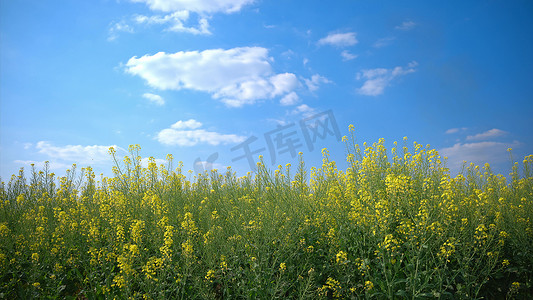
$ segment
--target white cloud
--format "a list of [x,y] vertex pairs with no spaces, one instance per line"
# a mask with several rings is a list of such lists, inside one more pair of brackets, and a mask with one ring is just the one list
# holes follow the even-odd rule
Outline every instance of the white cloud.
[[344,61],[352,60],[358,57],[358,55],[355,55],[346,50],[345,50],[341,52],[341,55]]
[[150,16],[150,17],[142,15],[138,15],[134,16],[134,20],[138,23],[157,24],[163,24],[171,22],[181,21],[185,21],[189,18],[190,14],[189,11],[184,10],[186,11],[179,11],[163,16],[158,15]]
[[179,32],[185,32],[200,35],[198,34],[203,34],[207,35],[211,33],[209,29],[209,23],[205,17],[200,18],[196,27],[192,26],[187,27],[185,24],[188,20],[190,15],[189,11],[185,10],[177,11],[164,16],[156,15],[150,17],[142,15],[136,15],[134,18],[135,22],[139,24],[150,24],[148,25],[157,24],[161,25],[165,24],[169,25],[166,30],[170,31]]
[[452,134],[456,133],[460,131],[463,131],[467,129],[466,127],[461,127],[463,128],[451,128],[445,131],[445,134]]
[[[153,158],[155,159],[153,159],[157,166],[164,165],[166,166],[168,162],[167,160],[163,159]],[[145,157],[141,159],[141,166],[145,168],[147,168],[149,163],[151,162],[149,157]]]
[[291,92],[283,97],[280,101],[280,104],[284,106],[288,106],[293,105],[299,102],[299,97],[295,92]]
[[467,136],[466,139],[466,140],[471,141],[477,141],[482,140],[489,139],[502,136],[506,134],[507,134],[507,132],[499,129],[494,128],[485,132],[474,135]]
[[364,95],[371,96],[376,96],[382,94],[383,94],[384,88],[388,85],[389,79],[388,79],[384,77],[379,77],[381,78],[376,78],[367,80],[363,85],[362,87],[358,89],[359,93]]
[[118,37],[120,32],[133,33],[134,33],[134,29],[123,21],[119,22],[112,23],[112,24],[108,31],[108,36],[107,40],[110,41],[116,40]]
[[88,146],[77,145],[55,146],[46,141],[39,141],[36,145],[38,152],[51,158],[51,159],[80,164],[85,165],[108,163],[112,161],[112,159],[108,152],[109,148],[113,147],[118,151],[125,151],[125,150],[115,145],[105,146],[98,145]]
[[304,77],[304,81],[306,85],[311,92],[316,91],[321,83],[331,83],[331,81],[325,77],[324,77],[320,75],[316,74],[312,76],[311,79],[305,79]]
[[327,44],[339,47],[351,46],[357,44],[358,40],[356,38],[356,33],[352,32],[347,32],[349,33],[333,33],[323,38],[318,41],[318,45],[327,45]]
[[226,170],[227,168],[228,167],[222,164],[208,161],[202,161],[198,160],[193,163],[193,167],[197,174],[198,173],[203,173],[204,171],[219,170]]
[[170,126],[173,129],[196,129],[202,126],[203,124],[193,119],[190,119],[186,121],[178,121]]
[[411,73],[415,72],[414,68],[418,65],[415,61],[408,64],[407,68],[399,67],[399,66],[392,69],[378,68],[374,69],[364,70],[356,75],[357,80],[366,79],[362,87],[358,89],[358,92],[363,95],[371,96],[375,96],[383,94],[385,88],[389,85],[391,81],[398,77]]
[[[133,21],[138,24],[157,25],[165,25],[167,31],[191,33],[197,35],[207,35],[211,34],[209,20],[213,14],[220,13],[234,13],[240,11],[244,6],[252,4],[256,0],[155,0],[129,0],[132,2],[143,3],[147,5],[150,10],[165,13],[164,15],[151,15],[153,16],[137,15],[133,15]],[[110,30],[108,41],[114,40],[118,37],[117,32],[122,31],[133,32],[133,28],[129,25],[122,22],[115,24]],[[196,24],[191,24],[190,19],[191,14],[195,14],[198,21]]]
[[[29,167],[34,166],[36,170],[40,170],[44,169],[46,162],[44,161],[23,160],[15,160],[14,163],[19,164],[25,165]],[[48,164],[50,170],[62,170],[71,169],[72,165],[67,164],[63,163],[59,163],[54,161],[49,161]]]
[[150,102],[159,106],[163,106],[165,104],[165,100],[160,96],[156,94],[149,93],[145,93],[141,96],[143,96],[143,98],[148,99]]
[[405,21],[400,25],[396,26],[395,29],[399,30],[403,30],[405,31],[413,29],[417,24],[415,22],[411,21]]
[[281,53],[281,56],[285,58],[290,59],[296,55],[296,54],[293,50],[289,49]]
[[256,0],[193,0],[195,1],[187,0],[130,0],[133,2],[141,2],[147,4],[151,10],[156,10],[166,12],[184,11],[183,10],[199,13],[206,13],[210,14],[219,12],[224,13],[232,13],[240,11],[244,6],[252,3]]
[[448,157],[448,167],[454,171],[459,171],[464,161],[468,163],[473,163],[482,167],[485,163],[493,164],[494,163],[505,162],[509,156],[506,152],[508,148],[512,148],[521,144],[517,141],[512,142],[514,143],[492,142],[486,142],[462,143],[457,143],[451,147],[440,149],[439,152],[442,156]]
[[133,57],[126,63],[126,71],[131,74],[140,76],[152,87],[163,90],[174,90],[189,89],[207,92],[215,99],[219,99],[228,106],[239,107],[248,104],[252,104],[261,99],[269,99],[290,93],[300,85],[295,75],[291,73],[274,74],[270,64],[272,60],[268,55],[268,50],[261,47],[240,47],[226,50],[220,49],[180,52],[167,54],[162,52],[152,55],[146,55],[139,58]]
[[255,78],[238,83],[232,84],[222,88],[212,95],[215,99],[219,99],[227,105],[231,107],[239,107],[248,104],[252,104],[261,99],[268,99],[292,92],[299,84],[299,82],[294,74],[290,73],[284,73],[265,78]]
[[295,109],[290,112],[290,114],[295,115],[301,115],[304,117],[309,117],[316,114],[316,109],[311,107],[306,104],[302,104],[298,106]]
[[446,134],[450,134],[457,133],[459,130],[459,128],[452,128],[445,131]]
[[[266,120],[271,123],[276,125],[277,126],[284,126],[290,123],[291,122],[285,119],[281,119],[269,118]],[[292,110],[291,112],[287,112],[287,114],[293,114]]]
[[235,143],[239,143],[245,140],[247,137],[230,134],[222,134],[215,132],[202,129],[197,129],[203,125],[194,119],[192,119],[185,121],[179,121],[175,123],[169,128],[161,130],[157,135],[156,139],[161,143],[167,145],[189,146],[193,146],[201,143],[213,145]]
[[389,45],[397,38],[393,37],[385,37],[387,38],[382,38],[377,40],[374,44],[373,46],[376,48],[381,48]]

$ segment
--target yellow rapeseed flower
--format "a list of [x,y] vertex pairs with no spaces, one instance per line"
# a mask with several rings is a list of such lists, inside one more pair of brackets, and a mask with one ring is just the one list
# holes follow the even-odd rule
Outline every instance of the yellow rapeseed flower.
[[208,270],[206,275],[205,278],[207,280],[212,281],[215,277],[215,271],[210,269],[211,270]]
[[280,263],[279,270],[282,271],[282,272],[286,270],[286,263]]
[[502,266],[505,267],[509,266],[510,264],[509,260],[508,259],[504,259],[502,262]]
[[346,264],[348,262],[347,259],[347,253],[343,251],[339,251],[336,255],[336,262],[339,264]]

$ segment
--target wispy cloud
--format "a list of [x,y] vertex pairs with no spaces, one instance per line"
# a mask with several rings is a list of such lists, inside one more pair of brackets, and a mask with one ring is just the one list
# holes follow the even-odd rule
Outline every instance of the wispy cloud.
[[196,0],[192,1],[188,0],[130,0],[133,2],[145,3],[152,10],[156,10],[165,12],[186,11],[190,11],[198,13],[205,13],[209,14],[216,13],[232,13],[240,11],[244,6],[252,3],[256,0]]
[[393,37],[386,37],[384,38],[378,39],[373,45],[373,47],[377,48],[381,48],[389,45],[397,38]]
[[207,171],[216,169],[217,170],[224,170],[228,167],[222,164],[208,161],[195,161],[193,165],[195,170],[199,170],[200,171],[196,173],[200,173],[204,171],[204,170]]
[[461,128],[451,128],[445,131],[445,134],[452,134],[456,133],[460,131],[463,131],[467,129],[468,128],[465,127]]
[[392,69],[379,68],[373,69],[364,70],[356,75],[357,80],[366,79],[362,87],[358,89],[358,92],[363,95],[372,96],[376,96],[380,95],[384,93],[384,89],[389,85],[391,81],[401,76],[415,72],[415,67],[419,64],[416,61],[410,62],[406,68],[398,66]]
[[79,145],[56,146],[46,141],[39,141],[36,145],[38,152],[47,156],[51,160],[68,163],[76,163],[84,165],[102,164],[111,162],[111,157],[108,152],[110,147],[114,147],[117,151],[121,151],[125,152],[125,150],[115,145],[104,146],[100,145],[85,146]]
[[494,128],[494,129],[489,130],[475,135],[470,135],[466,137],[466,140],[471,141],[478,141],[482,140],[491,139],[502,136],[507,134],[507,132],[499,129]]
[[166,30],[170,31],[179,32],[184,32],[199,35],[201,34],[206,35],[212,34],[209,29],[209,24],[206,18],[204,17],[199,18],[197,26],[187,26],[188,20],[190,15],[189,11],[178,11],[167,15],[162,16],[158,15],[151,16],[137,15],[134,18],[135,22],[139,24],[146,24],[153,25],[151,24],[167,25]]
[[517,141],[511,143],[487,141],[483,142],[463,143],[457,143],[450,147],[444,148],[439,150],[440,154],[448,158],[448,167],[454,171],[459,171],[464,161],[478,165],[483,165],[486,163],[498,163],[505,162],[508,158],[507,149],[516,147],[521,144]]
[[409,30],[413,29],[417,24],[415,22],[411,21],[405,21],[401,24],[395,27],[395,29],[400,30],[406,31]]
[[[457,142],[453,146],[444,148],[439,150],[441,154],[448,157],[448,165],[451,170],[459,172],[464,160],[465,162],[481,166],[486,163],[493,164],[504,162],[508,159],[507,149],[518,147],[521,143],[518,141],[509,142],[497,141],[489,141],[490,139],[494,139],[508,134],[508,132],[496,128],[480,133],[466,136],[465,141]],[[464,127],[460,128],[453,128],[449,129],[444,133],[449,134],[453,134],[467,130],[469,128]]]
[[163,106],[165,104],[165,100],[160,96],[156,94],[149,93],[145,93],[141,96],[146,99],[150,101],[152,103],[159,106]]
[[[29,167],[33,166],[36,170],[40,170],[44,169],[46,162],[46,161],[23,160],[15,160],[14,163],[22,165]],[[72,167],[72,164],[61,163],[59,162],[53,161],[49,161],[48,163],[48,167],[52,170],[56,171],[57,170],[64,170],[68,169]]]
[[331,45],[339,47],[343,47],[350,46],[354,45],[358,43],[358,40],[356,38],[356,33],[352,32],[349,32],[345,33],[332,33],[318,41],[318,45]]
[[302,104],[298,106],[290,112],[290,115],[300,115],[304,117],[309,117],[316,114],[316,109],[311,107],[306,104]]
[[[245,6],[253,3],[255,0],[197,0],[193,1],[187,0],[130,0],[133,2],[145,3],[151,11],[159,11],[167,14],[162,16],[158,15],[148,16],[138,15],[134,18],[136,23],[141,24],[163,24],[168,25],[165,30],[177,32],[184,32],[199,35],[207,35],[211,34],[208,20],[213,14],[220,13],[228,14],[238,12]],[[198,24],[192,25],[188,21],[191,13],[198,15]]]
[[219,99],[228,106],[239,107],[248,104],[252,104],[262,99],[268,99],[289,94],[301,85],[294,73],[275,74],[272,70],[271,63],[272,59],[268,55],[268,50],[261,47],[239,47],[226,50],[220,49],[171,53],[160,52],[153,55],[146,55],[139,58],[133,57],[126,63],[126,71],[131,74],[139,76],[145,80],[151,87],[163,90],[173,90],[190,89],[210,93],[213,99]]
[[306,85],[311,92],[315,91],[319,89],[320,84],[324,84],[331,83],[331,81],[325,77],[317,74],[315,74],[309,79],[304,78],[304,81]]
[[134,33],[134,29],[124,21],[119,21],[121,22],[113,22],[108,31],[108,36],[107,40],[109,41],[113,41],[117,39],[119,35],[120,32],[133,33]]
[[341,55],[344,61],[347,61],[352,60],[358,57],[358,55],[353,54],[346,50],[345,50],[341,52]]
[[168,128],[161,130],[157,135],[156,139],[161,143],[165,145],[192,146],[199,144],[205,144],[214,145],[235,143],[239,143],[245,140],[246,137],[233,134],[222,134],[217,132],[209,131],[200,128],[203,124],[193,119],[185,121],[179,121],[175,123]]

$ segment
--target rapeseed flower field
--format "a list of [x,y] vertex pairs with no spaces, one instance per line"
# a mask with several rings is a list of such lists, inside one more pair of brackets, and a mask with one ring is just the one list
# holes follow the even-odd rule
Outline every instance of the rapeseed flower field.
[[26,174],[22,171],[0,186],[0,299],[52,298],[185,299],[367,299],[437,298],[448,299],[524,299],[533,297],[533,154],[514,165],[509,178],[492,173],[489,166],[466,166],[459,175],[452,177],[438,151],[417,143],[409,146],[407,139],[387,152],[382,139],[372,145],[356,143],[353,126],[349,126],[350,137],[345,137],[348,169],[340,170],[324,148],[322,167],[307,169],[301,153],[298,166],[284,165],[270,171],[261,158],[255,172],[239,178],[230,168],[223,171],[214,170],[195,176],[182,170],[182,164],[173,167],[173,159],[169,154],[167,166],[157,166],[152,157],[147,168],[141,167],[140,146],[130,146],[130,155],[120,159],[111,147],[110,152],[116,163],[111,178],[97,178],[89,166],[76,173],[76,165],[62,177],[57,177],[46,168]]

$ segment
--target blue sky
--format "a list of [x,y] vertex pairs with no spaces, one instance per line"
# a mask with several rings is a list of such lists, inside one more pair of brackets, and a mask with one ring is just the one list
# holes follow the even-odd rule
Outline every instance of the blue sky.
[[432,146],[448,157],[448,166],[456,173],[463,160],[480,164],[489,162],[496,171],[507,174],[511,168],[507,148],[512,148],[515,161],[533,153],[533,55],[533,5],[531,1],[334,1],[295,1],[237,0],[162,0],[26,1],[0,1],[0,162],[2,179],[6,180],[20,168],[49,161],[53,172],[61,176],[73,162],[82,167],[90,165],[99,173],[110,175],[112,163],[106,149],[115,145],[121,158],[130,144],[140,144],[142,157],[154,156],[161,163],[169,153],[188,170],[200,170],[212,166],[219,169],[230,166],[241,175],[251,169],[243,151],[248,147],[255,162],[260,153],[271,167],[295,161],[294,153],[302,151],[308,167],[320,165],[322,148],[327,147],[340,167],[345,167],[345,149],[338,137],[348,134],[348,124],[354,124],[358,142],[373,142],[385,137],[387,147],[407,136],[410,144],[415,141]]

